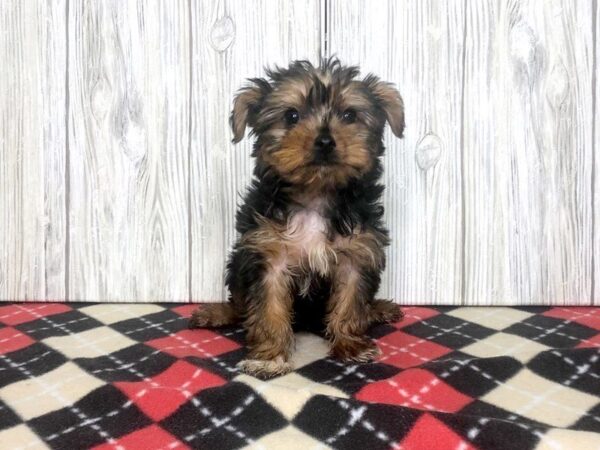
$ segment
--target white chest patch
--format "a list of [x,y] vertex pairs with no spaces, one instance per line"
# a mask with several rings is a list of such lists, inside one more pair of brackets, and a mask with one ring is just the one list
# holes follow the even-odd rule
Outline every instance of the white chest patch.
[[298,259],[297,263],[300,264],[308,263],[309,268],[325,276],[329,271],[331,261],[335,258],[335,254],[327,238],[327,221],[317,212],[313,210],[302,210],[293,215],[288,222],[287,230],[285,234],[286,244],[290,256],[294,255]]

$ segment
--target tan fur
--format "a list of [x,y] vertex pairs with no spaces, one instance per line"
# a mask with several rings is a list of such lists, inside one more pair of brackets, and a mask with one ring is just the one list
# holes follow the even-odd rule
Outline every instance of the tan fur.
[[[325,110],[313,112],[309,117],[304,117],[300,124],[288,131],[284,128],[277,128],[269,131],[269,136],[273,137],[272,143],[261,149],[264,160],[274,167],[283,178],[293,183],[324,188],[344,185],[353,177],[357,177],[369,171],[372,167],[372,157],[367,144],[368,128],[360,122],[350,124],[344,123],[336,116],[329,117],[329,127],[336,144],[336,153],[339,159],[339,165],[316,167],[311,164],[314,142],[320,131],[326,118]],[[270,96],[265,108],[269,112],[265,115],[281,115],[289,108],[296,108],[301,112],[312,83],[309,79],[294,79],[283,81]],[[372,106],[357,82],[351,84],[342,91],[333,93],[334,100],[344,109],[351,108],[360,111],[366,111]],[[327,82],[327,77],[325,73],[322,77]]]
[[[294,273],[311,270],[325,275],[329,273],[331,264],[335,262],[336,254],[331,242],[327,239],[324,228],[319,228],[319,213],[307,214],[301,211],[297,216],[292,216],[290,221],[284,224],[259,218],[261,224],[258,229],[242,237],[242,243],[269,258],[273,258],[280,254],[285,260],[287,270]],[[316,222],[311,225],[310,221]]]
[[373,324],[380,323],[392,323],[400,321],[404,315],[399,305],[389,300],[375,299],[369,304],[369,322]]
[[231,118],[231,124],[234,135],[233,141],[237,143],[244,137],[246,127],[249,121],[249,112],[253,105],[259,102],[261,95],[261,90],[254,86],[249,86],[249,87],[242,89],[235,98]]
[[387,243],[388,239],[383,235],[372,230],[363,230],[365,231],[355,233],[347,237],[338,236],[335,241],[335,247],[337,252],[347,258],[358,271],[361,268],[369,268],[377,270],[382,270],[385,259],[383,248]]
[[[293,343],[292,319],[295,290],[310,296],[311,281],[331,283],[331,295],[327,302],[326,331],[331,340],[333,356],[350,361],[368,361],[377,355],[378,349],[366,336],[367,327],[374,322],[393,321],[400,317],[399,309],[390,302],[372,299],[385,263],[384,247],[388,244],[387,234],[374,221],[366,221],[364,226],[355,223],[355,217],[347,217],[344,210],[337,216],[331,204],[347,206],[336,202],[348,200],[350,207],[358,187],[348,185],[366,175],[379,176],[378,158],[384,150],[380,141],[386,120],[396,135],[401,136],[404,128],[403,100],[393,86],[370,74],[359,82],[357,68],[342,66],[337,60],[327,60],[318,68],[303,60],[294,63],[287,69],[268,70],[268,79],[254,79],[236,95],[231,120],[235,143],[242,139],[247,125],[258,135],[253,155],[261,163],[256,167],[277,183],[272,194],[287,202],[285,210],[275,203],[266,210],[257,207],[267,218],[255,212],[255,217],[242,210],[243,224],[256,220],[256,226],[242,236],[228,266],[227,281],[237,312],[227,305],[203,307],[194,313],[189,326],[217,326],[243,320],[247,331],[248,357],[238,365],[245,372],[259,376],[274,376],[291,371],[290,354]],[[358,213],[362,217],[364,209],[378,215],[379,204],[365,209],[357,202]],[[336,190],[350,188],[338,197]],[[347,236],[347,225],[356,227]],[[369,189],[373,180],[369,177],[365,187]]]
[[237,365],[238,368],[244,372],[262,378],[268,378],[286,374],[293,370],[293,365],[281,356],[276,356],[275,358],[270,360],[260,359],[247,359],[240,361]]
[[236,323],[240,320],[230,303],[215,303],[203,305],[193,312],[188,325],[191,328],[214,327],[219,327]]
[[[247,359],[241,363],[246,372],[266,376],[273,376],[281,373],[286,368],[290,369],[291,365],[287,364],[293,343],[292,318],[292,311],[291,278],[285,260],[285,253],[272,248],[270,255],[266,260],[269,266],[263,279],[264,297],[263,301],[253,307],[247,316],[245,323],[248,332],[247,337],[249,352]],[[255,361],[268,361],[269,363],[259,364]],[[273,363],[280,360],[281,364]]]
[[305,101],[311,86],[311,83],[309,79],[299,78],[290,78],[280,85],[271,95],[269,101],[266,106],[269,107],[279,107],[283,106],[292,107],[292,106],[301,107]]
[[405,126],[404,109],[403,99],[392,84],[379,81],[381,82],[376,83],[373,88],[375,93],[383,102],[387,120],[394,134],[399,137],[402,137]]
[[348,361],[368,362],[378,355],[378,350],[375,345],[365,334],[369,325],[369,317],[368,310],[357,301],[359,285],[359,275],[349,259],[345,258],[334,274],[333,282],[334,290],[329,301],[326,332],[331,341],[331,353],[333,357]]

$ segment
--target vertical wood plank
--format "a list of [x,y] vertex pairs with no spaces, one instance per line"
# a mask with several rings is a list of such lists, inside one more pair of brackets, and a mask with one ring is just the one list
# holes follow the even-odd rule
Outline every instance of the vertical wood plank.
[[188,301],[188,173],[189,119],[189,10],[187,1],[105,1],[71,3],[69,19],[70,161],[70,299],[94,301]]
[[66,1],[38,2],[7,1],[0,2],[0,60],[2,64],[0,71],[0,300],[63,300],[65,291],[65,176],[65,91],[66,41]]
[[593,86],[595,90],[594,94],[593,129],[594,140],[593,145],[593,158],[594,162],[593,173],[593,197],[594,203],[592,212],[594,229],[593,234],[594,238],[592,259],[593,263],[592,284],[593,288],[591,297],[593,305],[600,305],[600,124],[600,79],[598,72],[600,69],[600,2],[596,0],[593,25],[594,49]]
[[390,1],[374,3],[363,0],[329,2],[329,50],[347,63],[360,65],[363,73],[372,72],[397,85],[405,103],[407,124],[404,140],[398,140],[388,131],[386,135],[385,176],[386,192],[385,197],[386,221],[391,233],[392,243],[388,253],[388,266],[379,295],[401,302],[414,304],[427,303],[447,304],[459,303],[461,298],[462,223],[460,149],[461,145],[462,49],[464,25],[463,2]]
[[558,304],[589,303],[591,286],[592,218],[591,206],[592,128],[592,2],[524,0],[497,3],[482,0],[467,3],[463,170],[465,207],[465,294],[467,304],[537,303]]
[[263,66],[283,65],[294,59],[309,59],[316,62],[320,43],[320,4],[318,0],[303,2],[285,2],[266,0],[249,2],[237,0],[212,1],[203,0],[192,3],[192,28],[193,40],[192,63],[192,142],[190,158],[191,176],[192,281],[191,298],[197,301],[223,301],[226,297],[223,275],[227,255],[236,237],[234,226],[235,210],[250,178],[253,162],[250,157],[251,139],[247,138],[235,147],[231,143],[231,133],[228,120],[234,93],[251,77],[264,76]]

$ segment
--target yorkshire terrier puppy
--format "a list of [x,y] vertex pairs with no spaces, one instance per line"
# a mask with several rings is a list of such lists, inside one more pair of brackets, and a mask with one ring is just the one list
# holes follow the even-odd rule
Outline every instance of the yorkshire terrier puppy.
[[230,292],[229,303],[205,305],[193,313],[189,327],[213,327],[242,322],[247,332],[248,357],[238,365],[242,370],[253,375],[268,377],[286,373],[292,369],[290,358],[294,340],[293,325],[318,317],[331,344],[331,356],[345,361],[368,362],[378,355],[378,349],[365,333],[372,323],[398,321],[402,315],[396,303],[374,299],[385,264],[384,248],[390,242],[382,220],[381,197],[384,187],[378,182],[382,174],[383,134],[386,121],[396,136],[402,137],[404,126],[403,101],[395,88],[372,75],[358,80],[359,68],[343,66],[337,59],[327,59],[317,67],[306,61],[295,61],[287,68],[267,69],[267,78],[252,79],[236,96],[230,119],[235,144],[242,139],[247,125],[256,139],[252,155],[256,160],[253,179],[235,219],[240,236],[229,257],[226,273],[226,284]]

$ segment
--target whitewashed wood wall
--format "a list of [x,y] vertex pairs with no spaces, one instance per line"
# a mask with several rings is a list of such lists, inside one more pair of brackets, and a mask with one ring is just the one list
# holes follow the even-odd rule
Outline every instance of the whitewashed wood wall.
[[415,1],[319,0],[166,0],[160,1],[0,0],[0,300],[171,301],[222,301],[224,258],[234,239],[234,211],[251,173],[250,142],[233,147],[227,121],[232,97],[245,78],[262,74],[262,66],[333,54],[397,84],[406,102],[407,131],[402,142],[387,134],[385,217],[394,238],[380,295],[407,304],[600,304],[600,88],[597,75],[600,56],[600,8],[598,0]]

